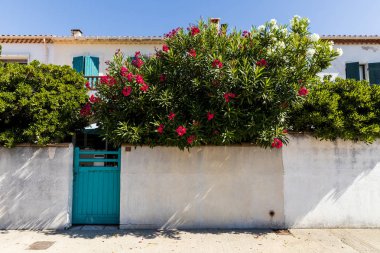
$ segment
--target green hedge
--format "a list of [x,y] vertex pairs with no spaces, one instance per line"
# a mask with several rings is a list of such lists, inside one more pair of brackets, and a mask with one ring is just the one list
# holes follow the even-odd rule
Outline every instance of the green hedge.
[[334,81],[326,80],[317,82],[311,86],[307,98],[303,103],[296,105],[293,109],[289,122],[292,130],[297,131],[309,132],[316,137],[322,139],[333,140],[340,138],[345,140],[362,141],[369,143],[380,137],[380,86],[376,85],[371,85],[366,81],[345,80],[338,78]]
[[0,63],[0,145],[10,147],[18,143],[26,142],[30,143],[43,144],[60,141],[67,136],[73,133],[74,129],[83,127],[86,120],[79,116],[80,109],[88,98],[84,87],[85,79],[70,67],[66,66],[45,65],[35,61],[28,65],[14,64],[6,64]]

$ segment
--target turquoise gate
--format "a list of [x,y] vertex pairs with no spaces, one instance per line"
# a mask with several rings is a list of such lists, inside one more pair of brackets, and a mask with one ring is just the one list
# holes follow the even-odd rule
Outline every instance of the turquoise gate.
[[121,151],[107,151],[81,150],[75,147],[74,156],[74,172],[73,195],[73,207],[72,224],[119,224],[120,200],[120,165]]

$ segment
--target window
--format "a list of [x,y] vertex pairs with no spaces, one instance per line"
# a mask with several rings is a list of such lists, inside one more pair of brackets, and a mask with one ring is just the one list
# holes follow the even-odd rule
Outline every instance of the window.
[[98,57],[88,56],[79,56],[73,58],[73,67],[77,72],[81,73],[85,76],[98,76],[99,72],[99,59]]
[[367,76],[366,73],[366,65],[364,64],[360,64],[359,67],[359,71],[360,77],[359,75],[360,79],[358,80],[364,80],[368,79],[365,77]]
[[351,79],[360,80],[360,71],[359,62],[352,62],[350,63],[346,63],[346,79]]
[[380,63],[370,63],[368,64],[369,80],[370,84],[380,84]]
[[75,70],[85,76],[91,88],[95,88],[99,80],[98,76],[99,74],[99,59],[98,57],[88,56],[76,56],[78,57],[73,57],[73,62],[72,60],[73,67]]
[[370,84],[380,84],[380,62],[374,63],[363,64],[359,64],[359,62],[352,62],[350,63],[346,63],[346,78],[348,79],[363,80],[368,80]]
[[28,64],[28,60],[29,56],[23,55],[0,55],[0,62],[9,63],[27,64]]

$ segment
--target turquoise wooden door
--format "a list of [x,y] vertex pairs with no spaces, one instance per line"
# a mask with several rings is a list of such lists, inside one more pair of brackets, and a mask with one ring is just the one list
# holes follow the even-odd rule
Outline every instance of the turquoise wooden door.
[[73,207],[72,224],[119,224],[120,200],[120,149],[117,151],[97,151],[81,150],[75,147],[74,156],[74,173],[73,196]]

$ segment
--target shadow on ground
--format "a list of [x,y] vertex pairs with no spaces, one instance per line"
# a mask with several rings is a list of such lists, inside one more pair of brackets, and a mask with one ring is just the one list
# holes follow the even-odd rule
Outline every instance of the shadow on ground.
[[158,237],[167,238],[175,240],[181,240],[181,234],[185,233],[196,234],[212,234],[216,235],[221,234],[249,234],[256,238],[269,233],[273,233],[273,230],[221,230],[217,229],[207,230],[120,230],[116,229],[112,230],[72,230],[68,230],[46,231],[40,231],[40,233],[44,233],[46,235],[60,235],[67,236],[71,238],[82,238],[87,239],[102,238],[106,238],[122,236],[132,236],[145,239],[153,239]]

